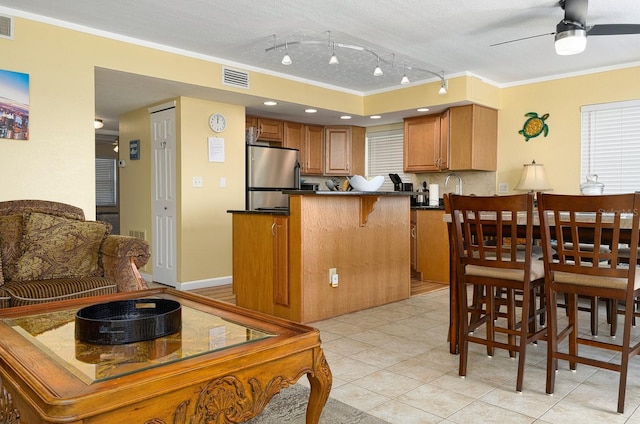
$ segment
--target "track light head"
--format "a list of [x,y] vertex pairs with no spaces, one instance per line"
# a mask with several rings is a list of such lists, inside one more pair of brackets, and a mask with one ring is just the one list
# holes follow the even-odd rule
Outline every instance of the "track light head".
[[446,80],[443,79],[442,82],[441,86],[439,90],[439,94],[442,95],[446,94],[447,92],[447,85]]
[[292,61],[289,55],[288,54],[288,45],[286,41],[285,42],[285,54],[281,62],[283,65],[287,65],[287,66],[292,64]]
[[330,66],[331,65],[335,65],[339,64],[339,61],[335,53],[333,53],[329,61]]

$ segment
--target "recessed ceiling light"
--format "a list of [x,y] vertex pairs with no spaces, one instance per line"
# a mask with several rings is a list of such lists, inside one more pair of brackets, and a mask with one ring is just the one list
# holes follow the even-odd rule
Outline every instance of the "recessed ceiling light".
[[348,115],[344,115],[339,117],[341,118],[339,119],[348,120],[352,118],[352,117]]
[[309,108],[304,110],[306,111],[304,112],[309,113],[315,113],[318,111],[315,109]]
[[425,112],[429,111],[429,108],[424,107],[422,108],[418,108],[417,111],[420,112]]
[[370,119],[379,119],[382,117],[379,115],[374,115],[370,116]]
[[273,101],[265,101],[263,104],[267,106],[273,106],[277,105],[277,102]]

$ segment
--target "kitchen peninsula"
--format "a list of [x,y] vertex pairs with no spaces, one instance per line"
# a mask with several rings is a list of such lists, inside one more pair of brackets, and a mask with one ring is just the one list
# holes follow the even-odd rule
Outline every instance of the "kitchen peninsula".
[[[233,287],[238,305],[302,323],[312,322],[408,298],[410,294],[410,199],[406,192],[386,192],[289,191],[290,212],[228,211],[233,214]],[[332,283],[329,271],[334,269],[338,276]]]

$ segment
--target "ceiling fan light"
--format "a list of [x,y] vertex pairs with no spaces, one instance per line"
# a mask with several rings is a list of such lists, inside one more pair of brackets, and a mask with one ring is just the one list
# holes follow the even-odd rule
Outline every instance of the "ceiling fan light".
[[561,32],[557,32],[555,36],[555,47],[557,55],[572,55],[581,53],[585,50],[587,41],[585,29],[570,29]]
[[103,128],[104,124],[102,119],[94,119],[94,129],[98,129]]

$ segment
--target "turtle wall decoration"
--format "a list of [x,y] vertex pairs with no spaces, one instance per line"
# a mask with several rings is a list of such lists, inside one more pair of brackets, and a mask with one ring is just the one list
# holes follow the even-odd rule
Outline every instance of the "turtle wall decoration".
[[523,116],[527,117],[522,129],[517,132],[523,135],[527,143],[530,139],[536,137],[542,133],[543,133],[545,137],[547,136],[549,131],[548,126],[545,122],[550,115],[547,113],[540,117],[537,113],[533,112],[529,112]]

